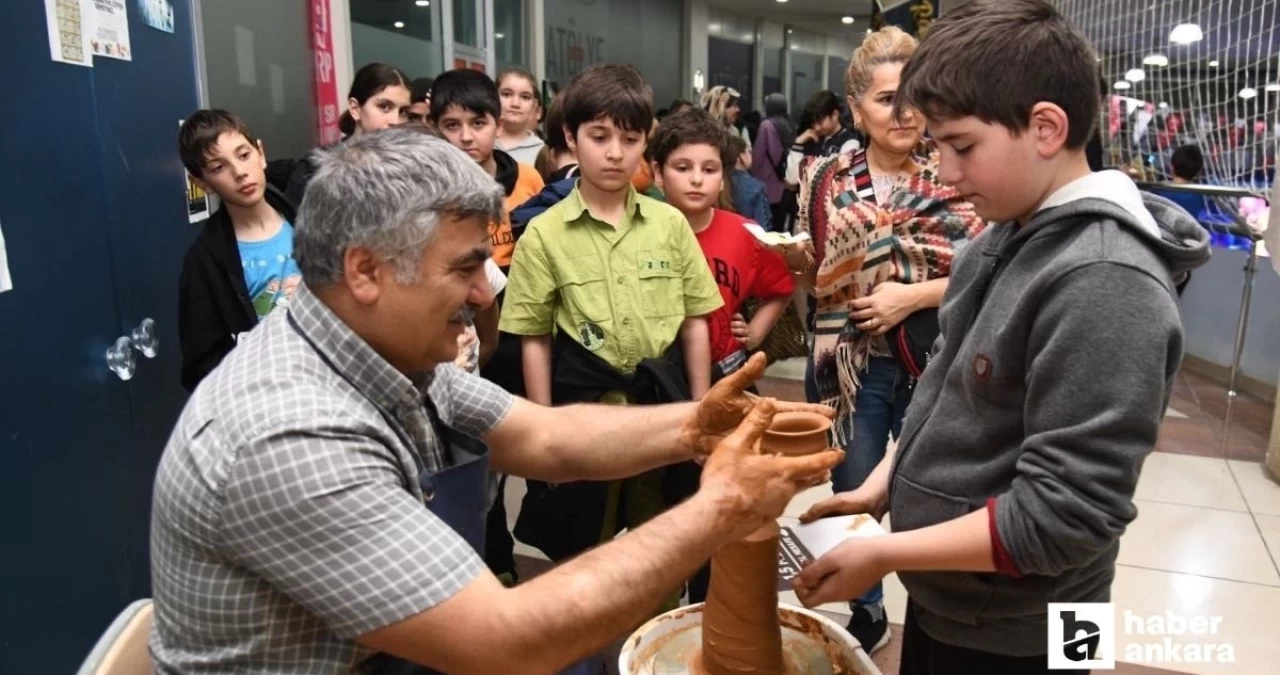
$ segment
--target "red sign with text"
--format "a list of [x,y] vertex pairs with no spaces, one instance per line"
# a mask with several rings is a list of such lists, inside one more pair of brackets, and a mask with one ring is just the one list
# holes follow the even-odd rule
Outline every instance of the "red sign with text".
[[317,112],[318,134],[319,144],[323,146],[340,141],[338,93],[334,73],[333,39],[329,4],[330,0],[309,0],[310,12],[311,44],[314,57],[314,95]]

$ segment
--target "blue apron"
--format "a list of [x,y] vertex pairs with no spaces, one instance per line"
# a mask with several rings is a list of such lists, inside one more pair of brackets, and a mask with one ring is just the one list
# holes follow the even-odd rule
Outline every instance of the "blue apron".
[[[424,396],[424,404],[437,439],[445,445],[445,467],[433,474],[428,472],[411,439],[392,415],[366,396],[365,397],[379,412],[413,458],[417,469],[417,478],[426,508],[456,532],[483,558],[488,507],[489,456],[487,446],[481,441],[454,430],[443,423],[433,402]],[[378,675],[443,675],[438,671],[386,654],[377,654],[365,662],[369,672]],[[560,675],[596,675],[603,672],[603,661],[598,657],[591,657],[563,671]],[[301,329],[291,313],[287,317],[293,328],[316,352],[327,365],[359,392],[359,388],[342,372],[329,359]]]

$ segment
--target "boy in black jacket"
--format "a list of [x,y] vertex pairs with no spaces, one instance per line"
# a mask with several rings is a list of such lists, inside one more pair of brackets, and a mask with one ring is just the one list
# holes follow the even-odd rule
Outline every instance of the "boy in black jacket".
[[179,155],[188,173],[207,191],[218,195],[223,206],[211,216],[186,255],[180,279],[178,328],[183,360],[181,372],[182,385],[190,391],[217,366],[238,340],[276,307],[284,306],[302,278],[292,256],[295,207],[267,181],[264,149],[240,118],[224,110],[199,110],[184,121],[179,134]]

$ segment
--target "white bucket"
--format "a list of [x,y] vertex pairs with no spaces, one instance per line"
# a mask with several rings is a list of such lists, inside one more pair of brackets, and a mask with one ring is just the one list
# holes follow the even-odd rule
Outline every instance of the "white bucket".
[[[703,615],[703,604],[699,603],[667,612],[651,620],[639,628],[626,640],[620,653],[618,666],[620,675],[667,675],[667,671],[657,671],[654,667],[655,655],[664,648],[677,647],[676,640],[700,640],[700,626]],[[825,651],[839,661],[840,668],[833,671],[842,675],[883,675],[862,649],[857,641],[841,626],[819,613],[803,608],[780,603],[779,608],[785,643],[789,636],[805,636],[815,645],[826,645]],[[677,635],[684,632],[688,635]]]

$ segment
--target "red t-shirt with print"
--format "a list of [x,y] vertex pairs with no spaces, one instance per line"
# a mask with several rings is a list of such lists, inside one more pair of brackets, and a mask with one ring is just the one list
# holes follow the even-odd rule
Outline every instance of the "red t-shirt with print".
[[728,211],[716,209],[708,227],[696,236],[722,296],[723,306],[707,317],[710,331],[711,358],[713,362],[719,361],[742,349],[742,345],[733,336],[730,328],[733,315],[739,311],[743,302],[748,298],[763,300],[792,295],[794,282],[784,259],[778,254],[762,245],[744,226],[750,220]]

